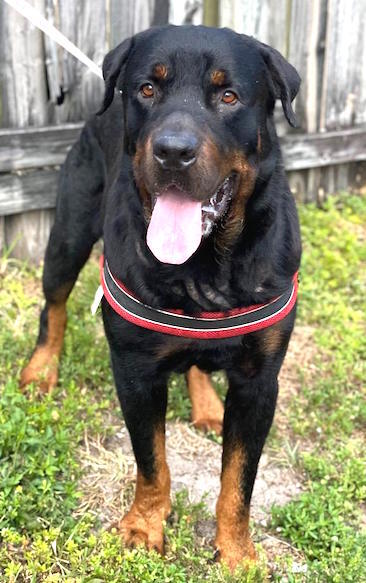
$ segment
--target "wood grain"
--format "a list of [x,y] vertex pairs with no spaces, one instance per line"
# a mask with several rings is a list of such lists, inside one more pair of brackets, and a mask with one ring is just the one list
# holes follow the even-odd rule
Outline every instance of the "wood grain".
[[0,130],[0,172],[5,172],[58,165],[63,163],[67,152],[76,140],[84,124],[82,123],[75,123],[65,125],[36,128]]
[[[3,2],[0,2],[0,61],[1,83],[1,107],[0,127],[21,127],[47,124],[48,119],[46,74],[45,75],[42,33],[15,11]],[[44,0],[34,0],[31,2],[43,15],[44,11]]]
[[293,134],[285,136],[280,140],[285,163],[286,170],[296,170],[314,168],[319,168],[335,164],[340,164],[348,162],[366,160],[366,125],[361,127],[341,130],[337,132],[330,132],[314,134]]
[[287,10],[287,0],[221,0],[220,15],[220,26],[226,26],[246,35],[253,36],[259,40],[274,47],[286,56],[288,51],[287,42],[288,15]]
[[48,240],[50,230],[54,221],[55,209],[41,210],[32,211],[7,217],[5,225],[5,230],[6,240],[12,242],[11,256],[20,259],[28,258],[34,263],[39,264],[44,257],[45,247]]
[[321,87],[323,68],[326,15],[326,0],[310,0],[306,2],[299,0],[292,0],[289,52],[289,60],[297,69],[302,79],[302,86],[295,103],[295,110],[298,121],[302,129],[307,132],[316,132],[319,126]]
[[[169,10],[169,22],[176,25],[189,24],[198,25],[204,23],[207,25],[212,24],[206,19],[210,18],[206,11],[206,16],[204,19],[204,6],[205,2],[202,0],[185,0],[184,2],[181,0],[171,0]],[[211,4],[215,12],[215,5],[219,3],[219,0],[208,0]],[[212,15],[211,9],[210,11]]]
[[[50,86],[50,109],[51,121],[58,124],[70,121],[78,121],[86,118],[98,110],[102,99],[104,88],[103,82],[71,55],[59,47],[52,41],[47,39],[45,43],[45,63],[48,77],[51,81]],[[101,67],[104,56],[108,50],[107,35],[107,21],[106,4],[104,0],[85,0],[78,2],[71,0],[45,0],[49,19],[66,37],[74,43],[90,58]],[[61,104],[57,105],[56,100],[60,93],[61,86],[65,95]]]
[[[6,216],[32,210],[55,208],[57,186],[58,170],[54,168],[40,170],[30,171],[20,174],[4,174],[1,178],[0,201],[0,216]],[[11,243],[7,241],[8,246]]]
[[366,8],[364,0],[328,0],[328,15],[326,35],[326,43],[320,129],[331,130],[358,125],[366,122],[366,28]]
[[[0,48],[1,100],[0,127],[22,127],[46,125],[51,121],[49,107],[47,82],[44,53],[43,34],[15,11],[1,1],[0,6]],[[36,242],[31,251],[43,254],[48,237],[47,229],[40,229],[41,214],[35,222],[34,217],[25,216],[20,227],[15,229],[11,217],[4,218],[2,232],[3,246],[14,250],[19,237]],[[0,198],[7,197],[7,208],[18,199],[22,199],[22,207],[24,203],[19,181],[15,183],[16,177],[1,176],[1,191]],[[45,15],[45,0],[31,0],[31,4],[42,14]],[[26,252],[23,258],[28,259],[33,257]],[[34,203],[34,198],[30,193],[31,207]],[[9,188],[11,180],[14,187]],[[35,192],[30,189],[31,194]]]
[[149,27],[152,23],[154,18],[154,0],[136,0],[132,2],[129,0],[110,0],[110,37],[109,42],[110,48],[113,48],[126,38]]

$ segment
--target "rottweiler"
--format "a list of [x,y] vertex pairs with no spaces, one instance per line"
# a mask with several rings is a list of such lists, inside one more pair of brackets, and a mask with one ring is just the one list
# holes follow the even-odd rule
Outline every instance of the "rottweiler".
[[[124,544],[164,550],[163,522],[170,513],[170,477],[165,455],[165,421],[168,377],[172,372],[185,373],[192,405],[192,419],[195,426],[223,432],[221,490],[217,504],[216,558],[234,568],[244,559],[256,559],[248,528],[251,496],[261,452],[273,419],[278,389],[277,378],[295,322],[297,277],[301,247],[296,207],[287,182],[273,118],[275,102],[280,99],[287,120],[292,126],[297,122],[291,105],[301,82],[296,70],[275,50],[253,38],[224,29],[188,25],[179,27],[168,25],[138,33],[109,52],[102,63],[106,89],[101,110],[89,119],[61,169],[55,221],[44,260],[43,286],[46,303],[40,318],[40,332],[35,350],[20,379],[23,386],[36,381],[46,392],[57,384],[57,369],[66,323],[66,301],[96,241],[103,237],[105,250],[100,272],[103,286],[102,313],[118,395],[137,461],[137,484],[133,506],[119,524]],[[210,382],[210,372],[223,369],[229,383],[224,409]]]

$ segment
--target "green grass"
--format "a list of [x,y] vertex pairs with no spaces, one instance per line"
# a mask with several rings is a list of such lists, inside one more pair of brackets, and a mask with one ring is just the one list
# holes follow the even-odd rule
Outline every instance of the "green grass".
[[264,569],[260,566],[251,569],[248,574],[240,570],[235,578],[223,572],[216,564],[207,569],[207,565],[212,561],[212,553],[197,534],[197,526],[205,516],[206,512],[203,504],[191,505],[184,492],[176,497],[172,519],[166,527],[167,545],[166,554],[164,558],[154,552],[149,553],[141,549],[122,551],[120,537],[114,532],[98,531],[92,517],[87,515],[69,529],[63,526],[45,528],[33,533],[31,544],[26,534],[22,534],[14,529],[6,529],[3,533],[3,548],[0,552],[0,559],[5,566],[3,573],[10,580],[20,574],[25,579],[52,582],[60,581],[75,582],[87,581],[91,583],[115,581],[133,583],[147,582],[182,583],[220,582],[225,583],[240,581],[255,583],[263,580]]
[[[97,283],[97,265],[90,261],[81,278],[69,304],[69,323],[58,387],[52,395],[39,399],[34,391],[26,397],[18,390],[17,379],[35,341],[38,315],[40,271],[4,257],[0,264],[0,460],[0,581],[93,582],[239,582],[262,582],[266,580],[266,570],[263,566],[231,576],[212,563],[212,551],[200,532],[200,525],[207,515],[204,503],[192,506],[183,492],[175,500],[172,519],[166,526],[167,553],[165,558],[140,550],[124,550],[115,531],[105,532],[92,514],[75,513],[83,494],[80,490],[80,469],[76,456],[86,430],[89,435],[107,435],[116,430],[104,421],[109,411],[120,417],[110,370],[108,350],[99,318],[92,318],[89,309]],[[312,375],[298,363],[301,390],[288,403],[288,434],[276,433],[276,447],[297,454],[289,456],[289,463],[304,477],[303,494],[283,507],[273,508],[271,521],[264,531],[289,543],[288,552],[274,560],[272,580],[295,582],[366,582],[366,534],[365,530],[366,466],[365,428],[366,424],[366,199],[347,195],[333,198],[321,209],[309,205],[300,209],[304,247],[299,300],[299,323],[314,328],[315,355]],[[189,420],[189,399],[181,376],[171,380],[168,418]],[[214,380],[222,395],[226,387],[219,374]]]
[[345,196],[329,200],[324,209],[308,206],[300,212],[304,245],[299,316],[300,323],[315,325],[315,339],[318,350],[314,380],[308,385],[304,374],[302,392],[291,402],[289,412],[294,435],[312,441],[312,453],[303,453],[299,462],[307,476],[307,491],[298,499],[284,507],[273,509],[273,525],[281,529],[281,533],[303,552],[308,560],[308,581],[347,582],[366,581],[366,546],[365,509],[362,505],[366,499],[366,450],[365,443],[366,407],[366,199]]

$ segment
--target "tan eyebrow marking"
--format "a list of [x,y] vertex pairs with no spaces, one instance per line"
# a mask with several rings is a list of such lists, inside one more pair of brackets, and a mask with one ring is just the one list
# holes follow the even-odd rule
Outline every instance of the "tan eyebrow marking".
[[155,65],[153,70],[154,76],[158,79],[164,79],[167,77],[168,71],[167,66],[164,64],[160,63]]
[[211,74],[211,80],[213,84],[218,86],[222,86],[225,82],[226,75],[224,71],[220,70],[214,70]]

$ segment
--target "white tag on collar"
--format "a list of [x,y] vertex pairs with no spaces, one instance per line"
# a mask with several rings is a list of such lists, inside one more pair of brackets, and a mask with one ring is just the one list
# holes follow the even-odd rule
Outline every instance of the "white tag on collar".
[[94,300],[91,306],[91,312],[93,316],[95,315],[97,311],[102,299],[104,294],[102,286],[100,285],[96,291],[95,295]]

